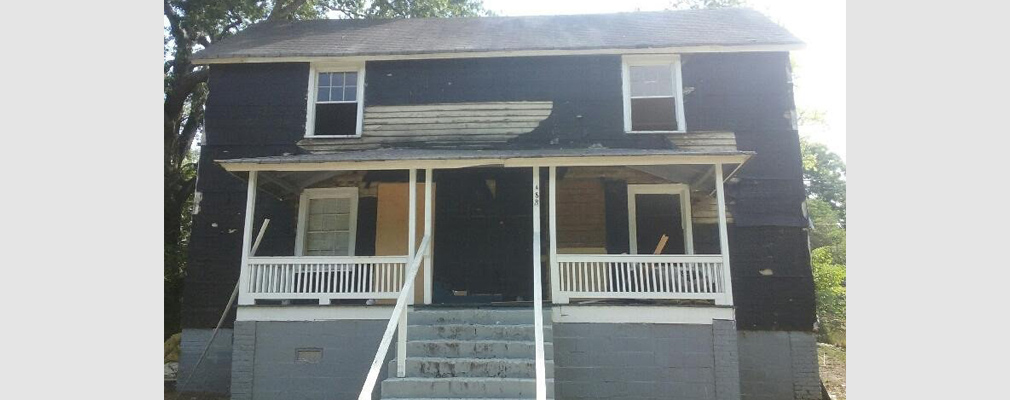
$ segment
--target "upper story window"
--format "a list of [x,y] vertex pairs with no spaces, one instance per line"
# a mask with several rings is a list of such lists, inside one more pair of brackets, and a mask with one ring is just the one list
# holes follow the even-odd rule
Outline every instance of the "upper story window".
[[624,119],[625,131],[631,133],[686,132],[684,117],[680,58],[676,55],[642,55],[640,56],[624,56],[622,60],[622,70],[624,105]]
[[354,65],[315,65],[311,68],[308,99],[309,99],[306,129],[306,137],[359,137],[361,133],[363,110],[364,64]]

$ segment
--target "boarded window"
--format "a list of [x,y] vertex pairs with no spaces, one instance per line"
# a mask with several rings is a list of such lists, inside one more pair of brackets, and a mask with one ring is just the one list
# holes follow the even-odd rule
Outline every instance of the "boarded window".
[[314,130],[313,134],[317,136],[353,136],[357,134],[358,109],[360,105],[358,93],[358,72],[322,72],[317,75]]
[[680,130],[677,121],[677,103],[674,64],[665,64],[633,65],[628,66],[628,82],[630,86],[630,113],[631,131],[675,131]]

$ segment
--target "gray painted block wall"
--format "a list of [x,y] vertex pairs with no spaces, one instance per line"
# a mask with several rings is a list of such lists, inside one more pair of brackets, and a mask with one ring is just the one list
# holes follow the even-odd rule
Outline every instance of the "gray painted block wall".
[[[213,329],[183,329],[180,346],[179,372],[177,380],[177,391],[192,391],[218,393],[228,393],[231,380],[233,330],[229,329],[221,329],[215,338],[206,356],[194,373],[193,369],[212,334]],[[192,372],[192,378],[187,379]]]
[[555,388],[559,399],[687,399],[708,400],[739,399],[739,388],[733,372],[736,368],[735,335],[726,334],[736,329],[732,321],[722,321],[717,325],[566,323],[554,323]]
[[821,395],[816,350],[816,341],[813,333],[799,332],[740,331],[738,337],[740,382],[741,398],[745,400],[781,400],[785,399],[806,400],[821,400]]
[[[341,320],[336,321],[294,322],[255,322],[245,321],[236,323],[236,333],[232,382],[232,400],[307,399],[357,399],[388,320]],[[317,364],[296,361],[298,349],[320,349],[323,355]],[[385,365],[393,358],[392,346],[386,357]],[[378,381],[385,380],[386,368],[382,368]],[[374,390],[373,398],[379,399],[379,390]]]

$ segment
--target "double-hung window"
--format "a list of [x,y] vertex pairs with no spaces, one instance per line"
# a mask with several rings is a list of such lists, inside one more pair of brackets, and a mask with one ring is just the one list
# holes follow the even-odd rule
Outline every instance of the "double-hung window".
[[686,132],[684,117],[680,58],[676,55],[642,55],[640,56],[624,56],[622,60],[622,70],[624,105],[624,128],[627,133]]
[[364,79],[364,65],[352,65],[330,66],[321,65],[311,68],[308,99],[309,99],[306,132],[306,137],[357,137],[361,135],[363,111]]
[[298,224],[296,242],[296,254],[308,256],[353,256],[355,244],[358,197],[357,188],[342,188],[304,189],[300,200]]

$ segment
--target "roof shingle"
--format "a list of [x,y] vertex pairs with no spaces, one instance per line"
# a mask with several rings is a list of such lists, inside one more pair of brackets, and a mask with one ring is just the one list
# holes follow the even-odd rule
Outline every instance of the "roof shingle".
[[251,27],[232,37],[223,40],[194,55],[193,59],[199,61],[233,58],[315,57],[406,55],[442,53],[548,50],[637,49],[675,47],[803,44],[800,40],[756,10],[736,8],[732,9],[670,11],[577,15],[463,18],[433,18],[366,20],[319,20],[266,23]]

